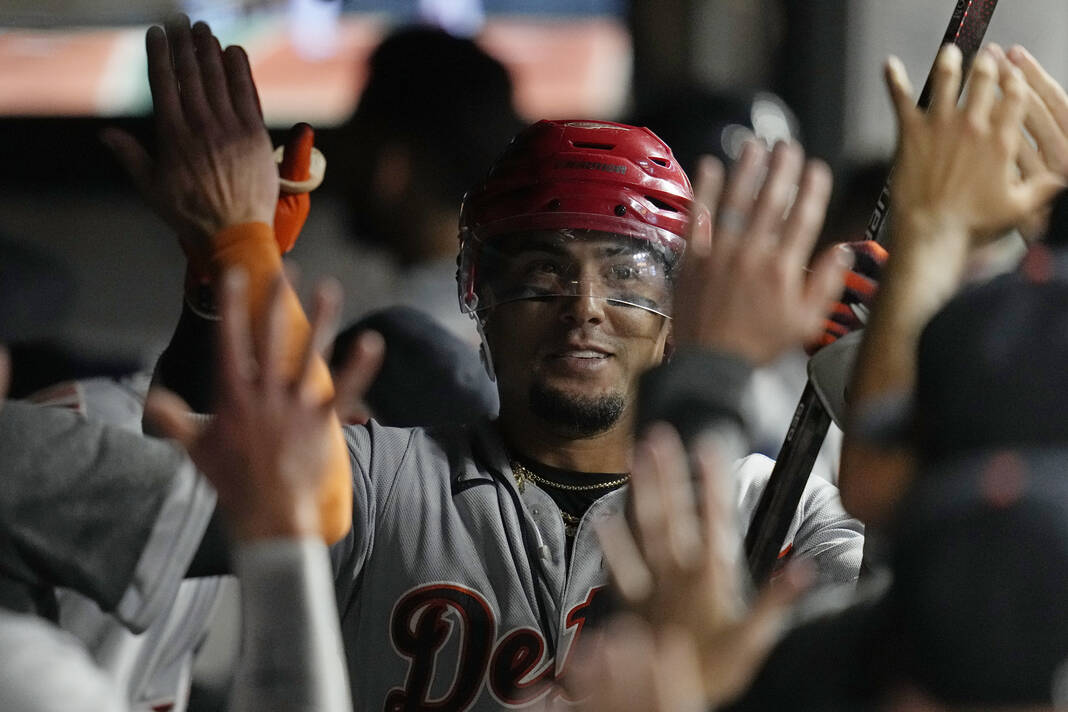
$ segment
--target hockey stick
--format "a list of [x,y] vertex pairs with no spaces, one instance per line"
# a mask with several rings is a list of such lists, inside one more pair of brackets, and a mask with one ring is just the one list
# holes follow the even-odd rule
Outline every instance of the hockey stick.
[[[751,520],[745,542],[747,559],[754,584],[759,586],[769,578],[778,559],[782,545],[829,427],[831,419],[810,381],[803,392],[769,480]],[[963,55],[965,76],[980,47],[997,4],[997,0],[958,0],[942,43],[958,45]],[[883,230],[890,203],[890,181],[888,177],[868,224],[866,238],[882,242]],[[926,109],[929,103],[934,72],[932,68],[919,99],[920,108]]]

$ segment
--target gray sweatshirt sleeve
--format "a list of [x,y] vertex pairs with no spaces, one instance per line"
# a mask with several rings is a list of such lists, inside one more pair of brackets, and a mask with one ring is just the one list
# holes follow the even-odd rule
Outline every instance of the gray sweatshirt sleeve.
[[327,548],[317,538],[267,540],[239,545],[236,552],[235,563],[242,587],[244,644],[245,648],[231,700],[230,712],[351,712],[351,702]]
[[131,630],[140,631],[171,601],[214,509],[214,491],[196,472],[186,455],[171,444],[84,420],[72,412],[5,401],[0,414],[0,574],[29,585],[56,585],[70,588],[96,601],[106,611],[115,612]]

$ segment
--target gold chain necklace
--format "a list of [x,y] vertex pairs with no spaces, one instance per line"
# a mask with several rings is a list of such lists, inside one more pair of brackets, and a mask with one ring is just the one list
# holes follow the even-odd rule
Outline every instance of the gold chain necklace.
[[546,486],[569,491],[590,491],[613,488],[627,483],[630,477],[629,473],[615,480],[587,485],[575,485],[557,482],[541,477],[517,461],[510,462],[518,489],[522,493],[528,480]]

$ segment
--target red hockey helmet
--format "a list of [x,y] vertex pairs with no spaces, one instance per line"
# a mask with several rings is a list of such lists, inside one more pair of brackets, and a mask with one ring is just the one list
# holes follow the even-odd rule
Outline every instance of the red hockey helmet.
[[647,129],[607,122],[542,120],[518,134],[492,168],[484,181],[465,196],[460,215],[460,251],[458,283],[461,308],[472,315],[506,301],[572,294],[581,286],[558,266],[537,273],[533,284],[500,285],[512,277],[501,272],[502,263],[490,256],[509,258],[521,238],[536,234],[567,241],[595,235],[599,240],[616,239],[627,245],[631,261],[623,271],[618,265],[608,265],[605,278],[583,292],[670,316],[670,289],[665,289],[666,296],[633,298],[630,292],[611,286],[616,274],[655,274],[669,279],[680,261],[695,208],[691,184],[666,144]]

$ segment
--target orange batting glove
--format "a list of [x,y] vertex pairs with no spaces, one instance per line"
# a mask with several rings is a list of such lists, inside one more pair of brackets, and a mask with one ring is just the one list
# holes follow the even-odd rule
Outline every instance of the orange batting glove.
[[[314,148],[314,130],[308,123],[297,123],[289,130],[285,145],[276,151],[280,156],[279,172],[280,188],[274,219],[274,235],[281,255],[288,253],[294,246],[305,223],[310,209],[310,192],[321,182],[325,168],[325,160]],[[216,312],[211,282],[211,272],[204,259],[190,250],[186,250],[188,263],[185,282],[186,300],[194,310],[203,316],[213,316]]]
[[858,304],[869,309],[874,300],[883,268],[888,258],[888,252],[876,242],[871,240],[843,243],[838,247],[848,250],[854,254],[854,267],[846,276],[845,287],[840,299],[833,307],[824,324],[824,330],[817,340],[806,345],[806,352],[811,356],[821,349],[853,331],[863,328],[863,322],[856,314],[853,307]]

